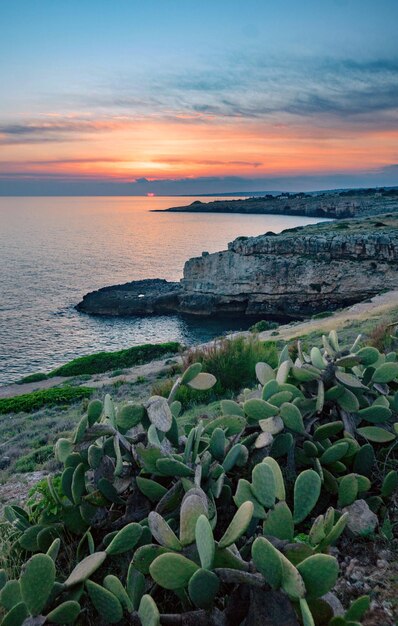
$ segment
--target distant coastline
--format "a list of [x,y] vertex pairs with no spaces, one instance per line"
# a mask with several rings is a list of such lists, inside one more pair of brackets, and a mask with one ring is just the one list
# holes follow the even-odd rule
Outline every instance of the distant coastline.
[[343,219],[398,211],[398,188],[376,188],[374,189],[362,189],[313,193],[282,193],[278,195],[268,194],[262,197],[254,196],[242,199],[229,199],[206,202],[197,200],[188,205],[171,207],[167,209],[153,210],[153,212],[184,212],[207,213],[232,213],[282,215],[329,218],[334,219]]

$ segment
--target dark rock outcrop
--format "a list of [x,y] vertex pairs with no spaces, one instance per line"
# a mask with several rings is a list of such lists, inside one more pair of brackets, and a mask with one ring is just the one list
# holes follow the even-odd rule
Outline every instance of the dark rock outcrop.
[[179,305],[179,295],[182,290],[181,284],[171,282],[161,279],[147,279],[103,288],[85,295],[83,299],[77,306],[77,310],[92,314],[116,316],[139,315],[166,314],[174,313]]
[[347,220],[343,222],[324,223],[285,231],[279,235],[268,234],[249,238],[241,237],[230,243],[227,250],[212,254],[203,253],[201,257],[189,259],[185,264],[183,280],[179,283],[169,283],[163,280],[138,281],[119,286],[102,289],[85,296],[78,309],[89,313],[113,315],[141,315],[175,313],[202,315],[265,315],[297,318],[301,316],[338,308],[369,298],[386,289],[398,288],[398,219],[389,216],[376,219]]

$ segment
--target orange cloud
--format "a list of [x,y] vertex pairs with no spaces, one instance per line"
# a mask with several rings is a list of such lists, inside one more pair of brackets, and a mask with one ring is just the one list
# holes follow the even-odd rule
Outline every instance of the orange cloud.
[[351,172],[382,167],[398,160],[398,131],[386,128],[374,129],[346,124],[332,129],[308,119],[303,122],[286,118],[276,123],[258,120],[214,118],[208,116],[179,114],[165,118],[153,116],[141,117],[118,116],[102,119],[83,118],[77,114],[65,117],[52,114],[43,120],[0,130],[0,142],[7,143],[4,153],[0,155],[0,172],[4,175],[17,172],[23,176],[100,177],[129,181],[142,176],[155,179],[212,176],[276,176],[312,174],[330,172]]

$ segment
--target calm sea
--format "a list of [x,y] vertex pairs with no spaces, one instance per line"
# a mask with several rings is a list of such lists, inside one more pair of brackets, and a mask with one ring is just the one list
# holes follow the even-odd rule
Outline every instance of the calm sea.
[[286,228],[320,221],[310,218],[258,215],[151,213],[150,209],[158,209],[191,203],[196,198],[140,197],[84,197],[4,198],[0,200],[0,383],[10,382],[30,373],[49,370],[77,356],[103,350],[115,350],[142,343],[176,340],[189,344],[207,340],[225,331],[248,327],[248,320],[207,321],[170,316],[150,318],[95,318],[76,312],[74,306],[86,292],[108,285],[139,279],[159,277],[175,281],[181,277],[185,260],[206,250],[212,252],[226,248],[228,242],[241,235],[257,235],[270,230],[278,232]]

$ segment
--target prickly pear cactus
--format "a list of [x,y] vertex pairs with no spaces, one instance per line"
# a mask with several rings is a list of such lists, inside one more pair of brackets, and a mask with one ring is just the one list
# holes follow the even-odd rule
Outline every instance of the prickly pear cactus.
[[[146,626],[181,623],[182,612],[205,626],[220,623],[221,608],[231,612],[235,595],[248,588],[247,615],[253,610],[255,593],[278,594],[303,624],[323,626],[316,609],[335,585],[338,574],[338,562],[328,552],[345,531],[349,513],[341,510],[361,498],[382,518],[398,485],[398,476],[391,452],[398,434],[398,362],[395,353],[385,355],[356,341],[350,349],[343,349],[335,332],[308,351],[297,345],[297,358],[293,360],[287,347],[281,352],[277,368],[261,362],[256,365],[258,388],[245,390],[237,399],[223,399],[215,419],[201,418],[188,426],[176,393],[182,385],[202,392],[215,384],[214,376],[203,371],[201,363],[192,364],[175,382],[168,398],[153,395],[147,400],[115,406],[110,396],[90,402],[71,437],[60,439],[54,448],[57,461],[63,465],[59,478],[47,482],[52,511],[38,507],[27,510],[13,505],[5,508],[6,523],[11,536],[10,553],[27,559],[18,577],[0,569],[0,600],[3,626],[25,623],[75,623],[82,610],[110,623],[129,621]],[[333,618],[329,625],[359,623],[370,604],[366,596],[354,602],[343,617]],[[384,477],[373,470],[381,465],[386,468]]]

